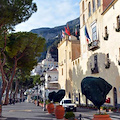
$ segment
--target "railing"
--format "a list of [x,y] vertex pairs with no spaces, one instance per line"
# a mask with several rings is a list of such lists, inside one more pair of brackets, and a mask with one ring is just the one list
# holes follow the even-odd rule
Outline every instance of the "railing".
[[93,67],[95,68],[91,68],[91,73],[94,74],[99,73],[98,67]]
[[120,26],[114,30],[116,30],[116,32],[120,32]]
[[100,47],[99,44],[99,40],[96,40],[92,41],[92,42],[88,44],[88,50],[93,50],[93,51],[99,48]]
[[106,34],[104,38],[104,40],[108,40],[109,34]]
[[110,64],[111,64],[109,60],[108,60],[106,64],[105,65],[105,66],[106,69],[110,68]]

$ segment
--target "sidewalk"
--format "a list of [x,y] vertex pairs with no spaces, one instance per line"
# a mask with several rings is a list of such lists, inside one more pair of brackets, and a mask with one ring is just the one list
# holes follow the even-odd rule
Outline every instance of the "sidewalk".
[[[3,106],[2,109],[2,116],[4,116],[0,118],[0,120],[57,120],[54,115],[50,114],[49,115],[47,111],[43,111],[42,107],[38,106],[34,106],[36,105],[33,103],[21,102],[23,103],[16,103],[15,105],[11,105]],[[93,119],[93,115],[98,111],[94,110],[88,109],[79,108],[78,106],[77,111],[78,112],[74,112],[76,117],[77,118],[78,118],[80,114],[81,114],[83,118],[82,120],[89,120]],[[120,113],[107,112],[110,116],[112,119],[113,120],[120,120]],[[105,112],[104,110],[103,112]],[[59,120],[61,120],[60,118]]]
[[39,106],[35,106],[35,104],[31,103],[23,102],[21,103],[16,103],[15,105],[11,105],[3,106],[2,109],[2,116],[4,116],[0,118],[0,120],[56,120],[55,117],[56,116],[54,116],[50,114],[49,115],[47,111],[43,111],[43,109]]

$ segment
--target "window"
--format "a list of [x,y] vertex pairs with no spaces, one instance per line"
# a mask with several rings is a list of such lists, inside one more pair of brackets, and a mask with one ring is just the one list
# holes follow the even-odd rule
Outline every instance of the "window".
[[94,57],[94,66],[95,68],[98,67],[97,56],[96,54]]
[[98,8],[101,4],[101,0],[97,0],[97,6]]
[[85,23],[85,15],[83,13],[83,26]]
[[105,37],[109,36],[108,35],[107,25],[105,28]]
[[119,61],[120,59],[120,47],[119,49]]
[[111,65],[109,57],[109,53],[107,53],[105,57],[106,57],[105,60],[105,67],[106,69],[110,68],[110,63]]
[[90,18],[91,14],[91,3],[89,1],[88,8],[89,11],[88,12],[89,14],[88,15]]
[[93,14],[95,11],[95,0],[93,0]]
[[71,52],[69,52],[69,59],[71,59]]
[[84,12],[84,0],[82,3],[82,12]]
[[63,67],[62,69],[62,76],[63,74]]
[[117,28],[120,28],[120,15],[118,16],[117,17]]
[[95,25],[92,29],[92,39],[93,41],[97,40],[97,34],[96,27]]

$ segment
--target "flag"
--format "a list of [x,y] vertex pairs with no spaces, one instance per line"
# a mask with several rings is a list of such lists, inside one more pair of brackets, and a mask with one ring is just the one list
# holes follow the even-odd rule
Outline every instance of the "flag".
[[67,30],[68,30],[70,35],[71,35],[70,32],[70,30],[68,24],[67,25]]
[[86,26],[85,27],[85,34],[87,42],[88,43],[92,42],[91,41],[91,40],[88,33]]
[[62,29],[62,36],[60,37],[64,38],[65,37],[65,33]]
[[68,24],[67,25],[67,29],[65,26],[65,33],[69,35],[70,37],[71,33],[70,35],[70,30]]
[[75,34],[77,37],[77,27],[75,27]]

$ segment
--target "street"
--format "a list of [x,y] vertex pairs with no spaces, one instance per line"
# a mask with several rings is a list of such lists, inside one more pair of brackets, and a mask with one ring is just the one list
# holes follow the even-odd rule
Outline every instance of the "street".
[[[55,116],[50,114],[49,115],[47,111],[43,111],[42,107],[38,106],[34,106],[36,105],[32,103],[23,102],[21,103],[16,103],[15,105],[11,105],[3,106],[2,109],[2,118],[1,116],[0,120],[56,120]],[[77,119],[81,113],[83,119],[81,120],[90,120],[92,119],[94,114],[98,111],[95,110],[85,109],[81,108],[77,108],[77,112],[75,112],[75,115]],[[120,113],[117,113],[109,112],[107,113],[111,116],[112,120],[120,120]]]

